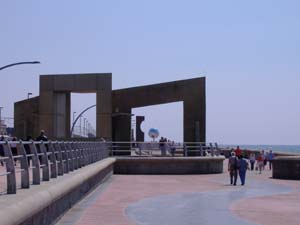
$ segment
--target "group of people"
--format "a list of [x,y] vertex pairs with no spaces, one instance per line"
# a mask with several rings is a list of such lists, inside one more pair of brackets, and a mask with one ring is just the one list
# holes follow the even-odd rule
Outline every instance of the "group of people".
[[[249,159],[251,167],[251,170],[259,170],[260,174],[261,173],[263,169],[264,171],[266,166],[269,164],[269,170],[272,170],[272,165],[274,157],[272,150],[268,151],[270,152],[266,152],[263,150],[258,154],[251,153]],[[256,167],[255,165],[256,162]]]
[[[272,168],[272,164],[274,157],[272,150],[271,149],[268,153],[263,150],[259,153],[258,154],[252,153],[251,152],[249,157],[244,154],[242,154],[242,150],[241,150],[238,145],[236,149],[231,151],[231,155],[228,160],[228,169],[230,176],[230,184],[232,185],[236,185],[238,176],[240,177],[241,185],[245,185],[246,173],[248,169],[253,171],[254,169],[259,171],[260,175],[262,172],[262,170],[264,170],[268,162],[270,171]],[[250,163],[250,167],[249,168],[248,158]]]
[[173,157],[175,154],[176,148],[174,144],[174,141],[168,140],[167,138],[161,137],[159,141],[159,148],[161,152],[162,157],[167,155],[167,151],[168,149]]
[[228,160],[228,169],[230,176],[230,184],[232,185],[236,185],[238,176],[239,175],[241,183],[241,185],[243,185],[245,184],[246,172],[249,167],[247,160],[244,158],[242,154],[241,154],[237,156],[235,152],[231,152],[231,155]]

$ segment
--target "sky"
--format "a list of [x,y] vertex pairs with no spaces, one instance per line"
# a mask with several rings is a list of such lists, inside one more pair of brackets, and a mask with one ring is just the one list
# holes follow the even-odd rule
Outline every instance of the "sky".
[[[27,0],[0,0],[0,66],[16,62],[35,60],[41,61],[41,65],[25,65],[13,67],[0,71],[0,106],[4,107],[2,117],[13,117],[13,103],[27,98],[27,93],[31,92],[35,96],[39,95],[39,74],[61,74],[97,72],[112,72],[114,89],[206,76],[207,114],[207,140],[224,144],[300,144],[300,106],[299,102],[300,96],[300,16],[299,12],[300,0],[254,0],[250,1],[228,0],[190,0],[186,1],[172,0],[125,0],[104,1],[100,0],[55,0],[49,1]],[[135,109],[135,115],[146,115],[146,120],[142,126],[146,133],[148,128],[153,127],[159,129],[161,134],[177,141],[182,141],[182,102],[174,104]],[[95,103],[95,95],[74,95],[72,103],[72,112],[78,112]],[[86,116],[93,124],[95,119],[94,112],[90,111]]]

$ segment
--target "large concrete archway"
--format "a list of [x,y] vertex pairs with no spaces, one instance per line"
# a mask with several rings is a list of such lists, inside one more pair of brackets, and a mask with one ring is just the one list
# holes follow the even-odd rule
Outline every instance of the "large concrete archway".
[[182,101],[184,110],[184,142],[205,142],[206,122],[206,107],[205,84],[205,77],[163,83],[130,88],[115,90],[112,91],[112,75],[108,73],[104,74],[98,74],[44,75],[40,76],[40,96],[15,103],[15,123],[16,135],[20,138],[25,138],[29,135],[35,137],[39,134],[39,130],[43,129],[51,139],[62,138],[70,138],[70,114],[71,92],[84,93],[88,93],[95,92],[97,96],[96,103],[96,136],[115,141],[130,141],[131,127],[131,114],[132,108],[161,104]]
[[184,142],[205,142],[206,120],[205,76],[201,78],[197,78],[164,83],[150,85],[116,90],[112,90],[112,110],[115,114],[120,113],[120,116],[113,117],[113,139],[119,141],[130,141],[131,117],[127,116],[131,114],[132,108],[154,105],[182,101],[184,106]]

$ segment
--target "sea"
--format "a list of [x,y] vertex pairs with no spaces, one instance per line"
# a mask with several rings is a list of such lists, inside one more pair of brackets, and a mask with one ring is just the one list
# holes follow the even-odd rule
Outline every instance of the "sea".
[[[300,145],[246,145],[240,144],[242,145],[238,145],[242,151],[243,149],[252,150],[259,150],[259,151],[263,150],[267,151],[272,150],[273,152],[292,153],[296,153],[300,154]],[[221,147],[228,148],[234,148],[234,150],[237,146],[237,145],[229,144],[230,145],[223,144],[219,146]]]

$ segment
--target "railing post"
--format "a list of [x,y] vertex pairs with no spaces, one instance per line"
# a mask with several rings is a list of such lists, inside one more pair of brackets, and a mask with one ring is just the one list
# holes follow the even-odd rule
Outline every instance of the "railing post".
[[86,164],[85,157],[84,146],[82,142],[78,143],[80,151],[80,162],[82,167],[84,167]]
[[202,143],[199,144],[200,146],[199,145],[200,149],[200,156],[201,156],[205,155],[203,154],[203,150]]
[[75,169],[76,169],[80,168],[80,164],[79,160],[80,162],[79,155],[79,150],[76,142],[72,142],[72,147],[74,151],[74,160],[75,164],[74,162]]
[[90,144],[91,143],[87,142],[88,156],[88,164],[91,164],[93,159],[92,152],[92,148],[91,150]]
[[51,178],[56,178],[57,176],[57,163],[55,151],[54,147],[52,142],[49,142],[48,147],[50,154],[51,152],[50,157],[50,164]]
[[63,155],[61,147],[61,143],[59,142],[55,142],[54,145],[56,153],[58,163],[57,161],[57,168],[58,176],[62,176],[64,173],[64,164]]
[[47,150],[44,142],[43,141],[39,143],[39,147],[42,154],[43,152],[41,159],[42,157],[42,175],[43,173],[42,177],[42,180],[45,181],[49,181],[50,179],[49,163],[48,158]]
[[30,151],[32,155],[32,170],[33,184],[36,185],[40,184],[40,165],[39,158],[38,156],[36,147],[34,142],[32,140],[31,144],[29,144]]
[[209,143],[211,151],[211,156],[212,156],[216,155],[214,153],[214,148],[212,143]]
[[75,169],[76,169],[80,168],[79,157],[79,150],[77,144],[74,142],[72,142],[72,147],[74,151],[74,163]]
[[66,147],[67,145],[68,153],[69,165],[69,169],[70,171],[74,171],[74,159],[73,150],[70,144],[70,142],[67,142]]
[[9,158],[5,160],[7,173],[7,194],[16,194],[16,179],[15,170],[14,161],[12,153],[10,146],[8,142],[7,142],[3,145],[4,149],[4,156]]
[[221,155],[220,154],[220,151],[217,143],[215,143],[215,147],[217,151],[217,156]]
[[95,147],[97,151],[97,158],[99,162],[102,158],[102,143],[98,142],[95,142]]
[[63,142],[61,144],[63,156],[64,166],[63,165],[64,171],[64,173],[69,173],[69,162],[67,149],[66,144],[67,143]]
[[183,150],[184,153],[185,158],[188,154],[187,151],[187,147],[185,143],[183,143],[183,149],[184,151]]
[[18,155],[22,155],[23,156],[20,160],[21,174],[21,188],[28,188],[30,187],[29,174],[29,168],[28,161],[25,149],[23,144],[21,140],[17,145]]

